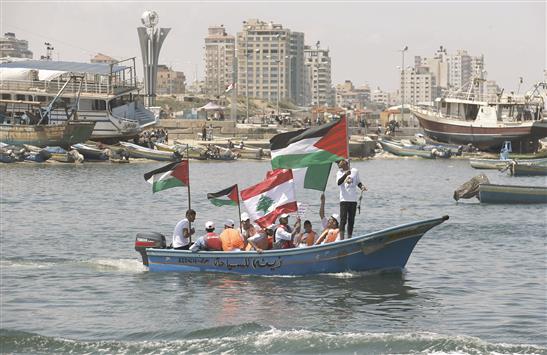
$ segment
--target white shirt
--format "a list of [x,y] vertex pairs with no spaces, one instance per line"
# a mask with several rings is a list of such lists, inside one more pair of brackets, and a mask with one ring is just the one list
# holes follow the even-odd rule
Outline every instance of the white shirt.
[[279,226],[276,230],[275,237],[275,241],[284,240],[288,240],[289,242],[292,238],[292,236],[291,232],[288,232],[291,230],[289,226],[285,226],[285,228],[284,228],[281,226]]
[[189,230],[189,222],[187,218],[185,218],[181,220],[176,224],[173,234],[172,243],[173,248],[177,248],[188,245],[190,241],[189,242],[189,238],[185,238],[183,234],[183,229],[186,229],[185,228]]
[[[359,190],[358,185],[361,183],[358,170],[354,168],[350,168],[350,175],[346,177],[346,181],[339,185],[340,193],[340,201],[357,202],[359,197]],[[340,169],[337,173],[336,178],[336,182],[346,173]]]

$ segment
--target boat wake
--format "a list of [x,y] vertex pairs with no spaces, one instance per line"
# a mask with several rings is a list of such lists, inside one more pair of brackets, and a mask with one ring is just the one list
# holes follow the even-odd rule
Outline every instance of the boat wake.
[[64,266],[74,268],[82,267],[99,271],[110,271],[129,272],[140,273],[148,270],[138,259],[107,259],[101,258],[85,260],[59,259],[53,259],[33,260],[18,258],[14,258],[12,259],[8,259],[0,260],[0,267],[4,270],[49,269],[58,268]]
[[[169,353],[305,353],[311,352],[324,353],[384,353],[465,354],[547,354],[547,348],[535,345],[521,344],[490,343],[475,337],[463,336],[450,336],[427,332],[392,334],[388,333],[348,332],[339,333],[305,330],[283,330],[272,327],[266,327],[253,323],[236,326],[229,326],[210,328],[184,335],[178,334],[138,334],[139,340],[115,340],[81,341],[70,339],[44,336],[34,333],[4,329],[0,330],[0,340],[4,353],[107,353],[130,354]],[[175,338],[172,340],[154,340],[159,338]],[[153,340],[144,340],[145,336]]]

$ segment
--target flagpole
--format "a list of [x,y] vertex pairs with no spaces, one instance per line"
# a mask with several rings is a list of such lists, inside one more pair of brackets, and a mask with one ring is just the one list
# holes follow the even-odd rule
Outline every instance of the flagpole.
[[349,124],[346,113],[343,117],[344,118],[346,122],[345,121],[346,127],[346,131],[347,149],[347,156],[348,162],[350,157],[349,142],[350,139],[349,134]]
[[240,206],[239,189],[237,183],[236,185],[237,196],[238,208],[238,215],[240,230],[241,234],[243,234],[241,219],[241,211]]
[[[190,187],[189,170],[190,172],[189,165],[189,144],[187,144],[186,152],[187,156],[188,172],[188,182],[187,186],[188,190],[188,209],[191,209],[191,202]],[[189,235],[189,240],[190,244],[192,240],[192,236],[190,233]],[[190,232],[191,230],[191,223],[189,220],[189,225],[188,227]]]

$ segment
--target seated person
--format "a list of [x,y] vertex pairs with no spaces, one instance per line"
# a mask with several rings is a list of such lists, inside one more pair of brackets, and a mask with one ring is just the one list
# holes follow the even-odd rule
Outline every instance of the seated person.
[[173,234],[172,241],[172,248],[178,250],[188,250],[190,246],[190,238],[194,233],[194,228],[190,228],[190,224],[195,221],[196,216],[196,212],[192,209],[188,209],[186,212],[185,217],[176,224]]
[[295,243],[294,241],[295,246],[300,248],[301,247],[313,246],[318,237],[317,233],[312,230],[312,225],[310,221],[308,220],[307,219],[304,223],[304,232],[298,234],[295,238]]
[[338,221],[339,218],[337,214],[333,214],[328,220],[327,228],[324,230],[315,243],[315,245],[334,242],[340,240],[339,222]]
[[258,232],[254,235],[247,239],[248,244],[246,250],[255,250],[259,253],[261,253],[265,250],[271,249],[273,244],[273,237],[276,226],[272,224],[264,230]]
[[238,251],[245,250],[245,243],[242,236],[238,230],[234,229],[234,220],[229,219],[225,222],[223,231],[219,237],[221,241],[222,249],[224,251]]
[[206,235],[202,236],[196,240],[196,242],[190,247],[190,251],[197,252],[201,250],[208,251],[222,251],[222,246],[221,241],[218,235],[214,231],[215,229],[213,221],[208,221],[205,225]]
[[255,225],[251,222],[250,217],[247,212],[243,212],[241,215],[242,237],[243,236],[245,242],[247,243],[248,238],[249,238],[255,235],[259,229],[259,227]]
[[300,232],[300,219],[298,216],[293,229],[288,224],[288,220],[289,216],[287,213],[283,213],[279,219],[279,223],[280,223],[275,232],[274,243],[273,248],[276,249],[294,248],[293,239],[296,234]]

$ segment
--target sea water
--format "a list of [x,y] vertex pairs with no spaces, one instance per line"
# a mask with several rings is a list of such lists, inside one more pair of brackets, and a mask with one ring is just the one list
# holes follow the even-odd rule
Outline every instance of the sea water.
[[[546,237],[546,205],[481,205],[476,199],[457,203],[451,198],[455,188],[477,174],[465,160],[376,159],[353,163],[367,187],[356,222],[355,235],[404,223],[448,215],[451,219],[428,232],[417,245],[404,272],[318,275],[303,277],[265,277],[224,274],[149,273],[134,250],[135,233],[154,230],[169,237],[176,222],[183,217],[188,204],[187,188],[176,188],[154,194],[142,175],[164,164],[152,163],[17,164],[1,165],[0,353],[122,353],[127,354],[242,353],[460,353],[483,354],[530,353],[547,354]],[[226,218],[237,220],[237,207],[215,207],[206,200],[207,192],[216,192],[238,182],[240,190],[264,179],[270,162],[237,162],[190,162],[191,204],[197,212],[196,228],[199,234],[207,220],[215,221],[218,229]],[[319,192],[307,190],[298,194],[307,218],[319,229]],[[492,183],[546,186],[544,177],[512,177],[496,171],[485,171]],[[326,193],[326,214],[338,213],[338,197],[333,168]]]

